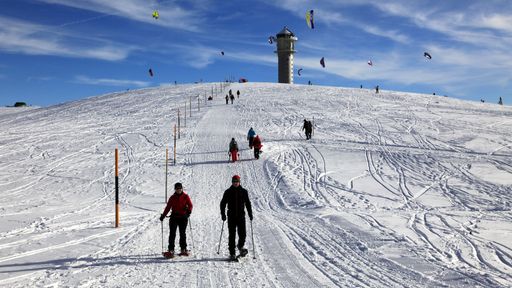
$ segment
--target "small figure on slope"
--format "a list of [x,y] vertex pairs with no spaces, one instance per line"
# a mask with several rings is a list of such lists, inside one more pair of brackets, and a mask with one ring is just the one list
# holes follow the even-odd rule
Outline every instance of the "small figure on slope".
[[303,130],[305,130],[306,139],[308,140],[311,139],[312,129],[312,125],[311,121],[304,119],[304,123],[302,129]]
[[262,145],[261,140],[259,136],[260,135],[256,135],[256,136],[253,141],[254,153],[254,157],[257,159],[259,159],[259,156],[261,152]]
[[[229,239],[228,246],[231,260],[236,260],[235,249],[235,238],[238,231],[238,242],[236,246],[238,249],[241,257],[247,256],[248,250],[244,246],[246,238],[246,231],[245,208],[251,222],[253,219],[252,208],[250,200],[248,196],[248,191],[240,186],[240,176],[234,175],[232,178],[232,185],[224,193],[220,205],[222,221],[228,220]],[[226,215],[226,205],[228,210]]]
[[230,152],[231,161],[234,162],[238,160],[238,145],[235,139],[233,137],[229,144],[229,154]]
[[256,134],[252,127],[251,127],[248,132],[247,139],[249,142],[249,148],[252,149],[253,147],[253,142],[254,138],[256,135]]
[[190,197],[183,190],[182,184],[178,182],[174,184],[175,193],[170,197],[164,210],[159,219],[163,221],[168,213],[172,210],[169,221],[169,238],[168,251],[163,253],[166,258],[174,258],[174,252],[176,233],[177,228],[179,228],[180,239],[179,242],[181,250],[180,256],[188,256],[186,236],[186,230],[189,217],[192,211],[193,206]]

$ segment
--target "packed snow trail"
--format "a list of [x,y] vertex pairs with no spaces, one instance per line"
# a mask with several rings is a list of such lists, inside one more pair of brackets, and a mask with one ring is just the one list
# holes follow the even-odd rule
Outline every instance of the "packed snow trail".
[[[190,256],[165,259],[161,256],[162,238],[158,218],[164,207],[165,148],[169,146],[172,164],[172,127],[176,121],[176,111],[193,97],[210,91],[213,84],[181,85],[113,94],[21,113],[0,114],[0,123],[9,129],[1,138],[0,159],[7,164],[0,169],[0,186],[7,205],[2,205],[0,241],[0,285],[12,287],[35,286],[112,287],[124,286],[224,287],[498,287],[512,283],[512,246],[507,235],[511,234],[510,187],[512,150],[506,139],[511,137],[510,109],[423,95],[383,91],[377,96],[367,90],[258,83],[232,84],[211,102],[200,99],[201,111],[197,111],[197,97],[178,141],[177,164],[169,166],[169,196],[175,182],[181,182],[195,204],[187,234]],[[221,226],[219,202],[234,173],[239,175],[253,202],[255,244],[251,238],[251,226],[247,219],[247,246],[250,254],[239,263],[227,262],[227,226],[217,255]],[[113,230],[113,150],[120,147],[121,228]],[[263,155],[255,161],[245,138],[250,126],[263,138]],[[228,163],[228,143],[233,136],[238,141],[241,158],[237,163]],[[315,117],[314,139],[306,141],[301,130],[302,119]],[[228,89],[241,90],[241,97],[227,106],[223,98]],[[166,248],[168,226],[165,220],[164,243]]]

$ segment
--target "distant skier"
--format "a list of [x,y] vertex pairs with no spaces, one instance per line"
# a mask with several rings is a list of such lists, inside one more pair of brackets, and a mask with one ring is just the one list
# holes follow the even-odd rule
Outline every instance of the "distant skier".
[[231,104],[233,104],[235,98],[233,94],[230,95]]
[[235,139],[233,137],[231,141],[229,144],[229,151],[232,163],[238,160],[238,145]]
[[375,89],[376,92],[374,93],[378,94],[379,92],[379,86],[378,84],[375,88]]
[[260,135],[256,135],[256,136],[253,141],[254,151],[254,157],[257,159],[259,159],[259,154],[261,153],[261,149],[263,145],[262,146],[261,140],[259,136]]
[[311,121],[304,119],[304,123],[302,129],[303,130],[305,131],[306,138],[307,140],[311,139],[312,129],[312,125]]
[[256,137],[256,132],[254,131],[252,127],[251,127],[248,132],[247,139],[249,142],[249,146],[251,150],[253,147],[253,142],[255,135]]
[[[251,222],[253,219],[252,209],[250,200],[248,196],[248,191],[240,186],[240,176],[234,175],[232,178],[232,185],[224,193],[220,205],[222,222],[228,220],[229,239],[228,246],[231,260],[236,260],[235,249],[235,243],[236,233],[238,229],[238,242],[236,246],[238,249],[241,257],[247,255],[248,251],[244,246],[246,237],[245,207],[250,220]],[[225,211],[227,205],[227,218]]]
[[238,99],[240,95],[240,91],[238,90],[237,90],[237,97]]
[[499,102],[498,103],[499,105],[503,105],[502,97],[499,97]]
[[168,251],[163,254],[167,258],[174,258],[174,252],[176,233],[177,228],[179,227],[180,241],[179,240],[181,251],[180,256],[188,256],[186,237],[186,230],[189,217],[192,211],[193,206],[190,197],[183,190],[182,184],[178,182],[174,184],[175,193],[170,197],[164,210],[159,219],[163,221],[168,213],[168,212],[172,210],[169,221],[169,229],[170,227],[169,236]]
[[225,96],[226,104],[229,104],[229,99],[228,95]]

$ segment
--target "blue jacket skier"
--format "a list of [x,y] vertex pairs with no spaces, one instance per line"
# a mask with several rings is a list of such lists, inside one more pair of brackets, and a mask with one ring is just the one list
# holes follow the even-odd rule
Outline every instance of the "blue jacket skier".
[[249,146],[251,150],[253,147],[253,142],[254,138],[256,135],[256,133],[252,127],[251,127],[248,132],[247,139],[249,142]]

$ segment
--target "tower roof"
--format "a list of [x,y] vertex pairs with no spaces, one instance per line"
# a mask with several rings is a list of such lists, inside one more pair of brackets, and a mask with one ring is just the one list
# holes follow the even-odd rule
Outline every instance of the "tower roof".
[[276,34],[277,38],[286,37],[293,37],[295,36],[293,32],[291,32],[285,25],[284,27],[277,35]]

